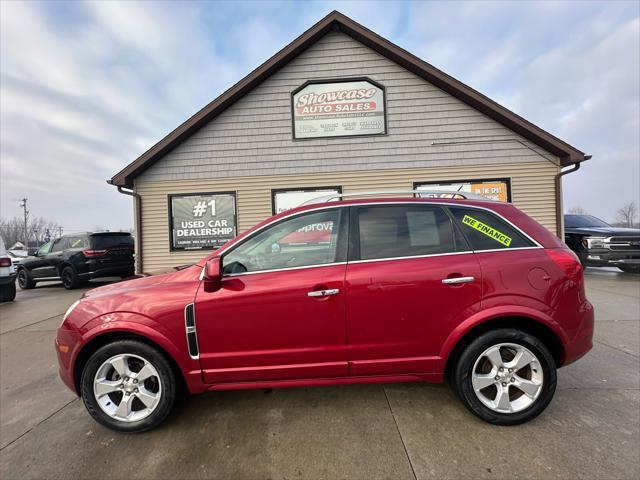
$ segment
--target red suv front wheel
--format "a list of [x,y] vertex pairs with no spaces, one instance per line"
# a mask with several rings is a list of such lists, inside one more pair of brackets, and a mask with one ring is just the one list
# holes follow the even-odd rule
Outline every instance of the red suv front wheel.
[[139,432],[151,429],[160,424],[171,411],[176,393],[176,384],[173,372],[165,357],[156,349],[144,343],[131,340],[120,340],[103,346],[92,355],[84,367],[81,382],[82,399],[88,411],[95,420],[111,429],[127,432]]

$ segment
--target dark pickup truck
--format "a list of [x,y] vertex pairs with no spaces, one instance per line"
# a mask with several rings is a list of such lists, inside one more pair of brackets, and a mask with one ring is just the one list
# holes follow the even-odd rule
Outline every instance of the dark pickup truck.
[[640,229],[614,227],[591,215],[570,214],[564,216],[565,226],[565,242],[579,257],[584,266],[615,266],[626,272],[640,273]]
[[134,241],[132,235],[126,232],[99,232],[83,234],[66,235],[45,244],[40,247],[34,256],[26,258],[19,263],[17,271],[17,282],[21,289],[33,289],[38,281],[61,280],[65,288],[72,289],[91,279],[103,277],[128,277],[134,275]]

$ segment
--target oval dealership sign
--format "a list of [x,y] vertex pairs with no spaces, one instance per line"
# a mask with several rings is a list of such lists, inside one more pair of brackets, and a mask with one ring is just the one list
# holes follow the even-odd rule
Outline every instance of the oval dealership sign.
[[312,83],[306,85],[294,92],[292,99],[292,110],[294,129],[294,138],[313,138],[384,134],[386,129],[384,88],[367,80],[356,81]]

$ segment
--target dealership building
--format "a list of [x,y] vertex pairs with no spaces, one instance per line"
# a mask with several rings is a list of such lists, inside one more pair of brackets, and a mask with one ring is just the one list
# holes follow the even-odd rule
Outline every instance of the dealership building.
[[556,234],[562,235],[562,175],[576,170],[589,156],[340,13],[332,12],[185,122],[108,181],[121,192],[134,196],[137,272],[153,272],[193,262],[270,215],[296,206],[309,199],[331,193],[383,190],[456,190],[482,194],[501,201],[510,201]]

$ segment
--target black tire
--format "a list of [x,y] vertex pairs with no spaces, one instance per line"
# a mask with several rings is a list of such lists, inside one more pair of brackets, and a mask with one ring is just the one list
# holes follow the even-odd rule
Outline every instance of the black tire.
[[21,267],[18,272],[17,277],[17,281],[20,289],[25,290],[31,289],[35,288],[36,284],[29,274],[27,270]]
[[0,288],[0,302],[5,302],[14,301],[16,294],[16,287],[15,281],[8,284],[2,285]]
[[[452,386],[464,404],[470,411],[483,420],[496,425],[517,425],[531,420],[538,416],[550,403],[554,395],[557,382],[557,375],[555,362],[547,347],[536,337],[524,331],[503,328],[485,333],[474,340],[463,350],[458,359],[453,370]],[[541,389],[533,403],[524,409],[513,413],[504,413],[498,412],[487,406],[480,400],[473,387],[472,380],[472,373],[477,361],[485,351],[493,346],[504,343],[513,344],[524,347],[535,355],[542,369],[543,378]],[[507,391],[514,393],[509,383],[507,383]],[[500,388],[491,386],[487,388]],[[518,390],[514,394],[518,395]]]
[[61,271],[60,275],[63,285],[65,289],[70,290],[74,289],[80,286],[81,282],[72,266],[66,265]]
[[[99,423],[110,429],[128,433],[136,433],[153,429],[163,422],[172,410],[176,396],[176,380],[172,368],[163,354],[156,349],[144,343],[133,340],[119,340],[101,347],[90,357],[83,369],[81,380],[81,395],[85,406],[90,415]],[[161,397],[157,405],[150,415],[143,419],[136,421],[127,422],[116,419],[108,415],[99,405],[94,392],[94,379],[98,370],[105,361],[119,354],[135,355],[143,358],[155,368],[159,375]]]
[[640,265],[618,265],[619,269],[626,273],[640,273]]

